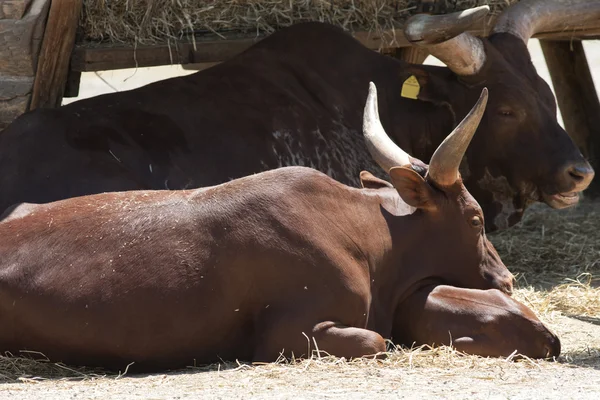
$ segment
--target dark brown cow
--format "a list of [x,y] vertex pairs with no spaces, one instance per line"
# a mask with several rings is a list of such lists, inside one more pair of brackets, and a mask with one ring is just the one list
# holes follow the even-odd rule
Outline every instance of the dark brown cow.
[[372,85],[365,109],[365,137],[374,156],[384,167],[391,159],[397,165],[388,172],[394,186],[367,173],[361,174],[365,189],[350,188],[311,168],[290,167],[269,171],[213,187],[183,191],[136,191],[83,196],[48,204],[17,207],[0,224],[0,349],[15,351],[26,349],[41,351],[52,359],[81,364],[121,367],[132,360],[148,369],[184,366],[194,360],[200,363],[229,359],[273,361],[283,354],[307,355],[307,337],[313,337],[321,350],[351,358],[385,351],[384,337],[390,337],[397,307],[420,287],[436,282],[483,289],[496,288],[510,293],[513,279],[484,234],[482,211],[462,183],[457,168],[483,113],[488,94],[485,90],[475,108],[435,152],[425,178],[410,167],[409,156],[390,142],[377,118],[376,86]]
[[[592,169],[557,122],[555,101],[547,84],[536,73],[525,44],[528,36],[547,21],[521,8],[554,3],[554,9],[544,15],[566,16],[555,29],[599,18],[600,6],[591,7],[587,1],[574,4],[522,1],[500,16],[496,32],[486,40],[463,34],[439,44],[431,44],[428,49],[451,67],[443,68],[410,64],[370,51],[340,29],[321,23],[300,24],[277,32],[236,57],[210,69],[192,75],[158,82],[135,90],[95,97],[52,110],[36,110],[20,117],[0,135],[0,210],[19,202],[41,203],[85,194],[136,189],[178,189],[210,186],[276,167],[296,165],[314,167],[343,183],[357,186],[359,172],[364,169],[386,176],[370,158],[361,138],[362,107],[369,81],[374,81],[382,91],[381,117],[393,141],[420,159],[428,160],[450,130],[465,116],[484,86],[490,87],[490,105],[462,168],[466,187],[482,205],[490,231],[517,223],[528,203],[540,200],[558,208],[577,202],[576,193],[586,188],[593,176]],[[469,15],[440,17],[453,20],[453,28],[423,32],[421,18],[407,25],[407,35],[417,43],[431,43],[454,36],[482,16],[480,9]],[[422,86],[417,100],[401,97],[403,82],[414,74]],[[531,19],[532,30],[521,37],[509,29]]]
[[418,290],[400,305],[397,310],[392,335],[394,342],[410,346],[411,344],[450,345],[465,353],[494,357],[500,356],[507,357],[515,353],[537,358],[557,357],[561,350],[560,341],[557,336],[544,326],[529,308],[496,289],[481,290],[432,285]]

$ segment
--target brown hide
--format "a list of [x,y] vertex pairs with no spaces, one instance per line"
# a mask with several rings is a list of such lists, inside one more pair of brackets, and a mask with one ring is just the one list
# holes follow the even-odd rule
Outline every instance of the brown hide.
[[529,308],[499,291],[494,289],[486,290],[465,289],[441,285],[424,287],[417,291],[400,305],[395,316],[392,336],[395,343],[411,346],[412,344],[451,345],[461,352],[492,357],[508,357],[514,353],[535,358],[558,357],[561,349],[560,340],[535,315]]
[[[510,292],[513,278],[486,239],[482,226],[472,226],[473,217],[484,218],[479,207],[460,182],[441,191],[410,169],[399,167],[390,171],[395,187],[364,174],[366,190],[348,187],[317,171],[301,167],[288,167],[250,176],[214,187],[187,191],[137,191],[84,196],[38,206],[32,205],[16,209],[0,223],[0,334],[0,351],[34,350],[67,363],[122,368],[130,362],[149,370],[231,359],[274,361],[283,350],[284,355],[307,356],[307,337],[314,337],[320,349],[338,356],[355,357],[385,351],[384,339],[391,336],[396,308],[412,293],[432,281],[481,289],[496,288]],[[416,192],[429,193],[421,199],[429,206],[415,210],[400,199]]]
[[[192,75],[157,82],[135,90],[90,98],[53,110],[36,110],[20,117],[0,135],[0,211],[17,202],[41,203],[91,193],[137,189],[177,189],[209,186],[276,167],[296,165],[312,166],[341,182],[357,186],[359,172],[365,169],[386,176],[370,158],[361,136],[361,113],[369,81],[374,81],[380,89],[382,123],[394,141],[415,157],[427,160],[446,135],[468,111],[485,83],[490,88],[490,107],[464,162],[463,177],[466,185],[483,207],[489,231],[517,223],[528,204],[541,199],[558,208],[575,200],[570,193],[585,189],[594,174],[564,131],[557,125],[554,100],[547,85],[535,72],[523,42],[507,34],[498,34],[485,41],[488,61],[478,75],[462,79],[445,68],[410,65],[369,50],[340,29],[321,23],[304,23],[280,30],[241,54],[217,66]],[[402,83],[413,73],[423,84],[418,101],[400,97]]]

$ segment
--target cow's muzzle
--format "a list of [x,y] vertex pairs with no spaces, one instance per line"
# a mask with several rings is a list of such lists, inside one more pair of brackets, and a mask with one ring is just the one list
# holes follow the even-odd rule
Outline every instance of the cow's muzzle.
[[558,190],[552,192],[548,191],[542,191],[541,196],[542,200],[548,205],[553,208],[558,209],[570,207],[578,203],[580,197],[579,194],[588,187],[593,179],[595,174],[594,170],[587,161],[582,160],[578,162],[568,164],[561,168],[556,176],[556,186]]
[[565,193],[561,193],[550,195],[542,192],[542,199],[544,203],[551,207],[555,209],[560,209],[569,207],[573,206],[578,203],[580,198],[578,192],[569,192]]

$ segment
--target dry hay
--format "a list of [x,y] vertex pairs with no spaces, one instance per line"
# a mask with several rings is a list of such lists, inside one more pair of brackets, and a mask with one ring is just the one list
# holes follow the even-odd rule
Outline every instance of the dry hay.
[[511,229],[489,236],[508,268],[516,275],[519,289],[517,297],[539,313],[560,312],[566,315],[600,318],[600,228],[600,204],[586,201],[574,208],[563,210],[550,210],[547,206],[537,205],[528,210],[522,222]]
[[0,357],[0,382],[7,381],[19,381],[24,382],[37,381],[51,379],[88,379],[106,376],[102,370],[98,369],[83,367],[74,368],[63,364],[49,361],[43,354],[36,352],[28,352],[24,351],[17,356],[10,354],[6,354]]
[[474,398],[473,395],[502,391],[511,393],[519,398],[540,398],[538,390],[561,388],[556,398],[570,398],[573,386],[580,390],[598,389],[598,374],[593,371],[600,369],[600,352],[594,348],[587,354],[571,353],[573,359],[559,362],[524,359],[483,358],[461,354],[448,347],[431,349],[423,347],[409,350],[401,348],[389,353],[387,358],[380,360],[368,359],[348,360],[332,357],[315,357],[305,360],[254,365],[235,363],[228,363],[147,376],[112,375],[104,377],[87,375],[83,382],[23,380],[37,385],[8,385],[4,387],[25,395],[19,398],[32,399],[49,398],[53,400],[73,397],[74,392],[83,398],[190,398],[209,396],[213,398],[294,398],[314,398],[350,395],[354,398],[370,398],[369,394],[384,395],[388,398],[399,398],[398,394],[420,393],[418,398],[446,398],[452,392],[452,398]]
[[[265,365],[253,366],[246,364],[227,363],[199,368],[190,367],[189,371],[210,373],[226,370],[236,374],[243,372],[243,379],[259,380],[268,378],[281,381],[291,388],[301,384],[300,375],[315,376],[327,372],[332,380],[346,377],[370,375],[386,376],[398,373],[406,374],[412,371],[431,380],[468,377],[484,382],[498,380],[527,384],[527,379],[535,375],[543,382],[547,373],[559,382],[564,373],[576,374],[570,368],[577,366],[600,370],[600,331],[596,325],[600,325],[600,232],[600,203],[584,202],[576,208],[557,211],[541,205],[532,207],[520,224],[509,230],[490,235],[504,261],[518,277],[518,287],[514,296],[532,308],[546,324],[559,334],[563,342],[563,353],[557,362],[520,359],[485,358],[461,354],[449,347],[431,349],[424,347],[412,349],[394,348],[384,360],[347,360],[330,357],[288,362],[284,361]],[[74,368],[50,362],[35,354],[36,362],[30,357],[24,358],[0,357],[0,382],[21,381],[38,381],[47,379],[96,380],[100,377],[119,378],[123,376],[84,368]]]
[[[328,22],[348,30],[376,31],[400,27],[403,21],[415,12],[417,1],[411,0],[224,0],[220,1],[196,0],[84,0],[84,10],[82,14],[81,23],[84,39],[88,41],[104,41],[116,43],[153,43],[184,38],[191,34],[208,33],[215,33],[222,37],[232,33],[269,34],[280,28],[307,21],[317,21]],[[458,0],[446,2],[448,11],[456,11],[480,5],[490,4],[493,12],[497,12],[518,0]]]

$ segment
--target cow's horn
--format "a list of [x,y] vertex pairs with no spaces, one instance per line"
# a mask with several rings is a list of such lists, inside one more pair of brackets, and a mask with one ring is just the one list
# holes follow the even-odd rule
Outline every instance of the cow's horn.
[[600,16],[600,2],[596,0],[522,0],[506,9],[497,19],[492,33],[509,33],[522,39],[525,44],[536,33],[547,31],[568,31],[584,28],[590,24],[596,24]]
[[484,65],[486,58],[485,51],[481,40],[464,31],[477,22],[481,21],[489,12],[489,6],[482,6],[467,10],[444,15],[432,15],[418,14],[412,17],[406,22],[404,30],[405,37],[414,45],[426,47],[429,52],[443,62],[456,74],[464,76],[476,74]]
[[373,158],[386,173],[393,167],[410,164],[410,160],[409,155],[400,148],[389,138],[380,122],[378,109],[377,90],[375,84],[370,82],[369,87],[369,91],[363,115],[363,133],[368,150]]
[[486,107],[488,96],[488,89],[484,88],[478,101],[468,114],[453,131],[439,146],[434,153],[430,162],[428,174],[428,178],[438,185],[443,186],[449,186],[453,184],[457,181],[459,174],[459,166],[469,144],[479,124]]
[[408,19],[404,28],[404,34],[408,41],[414,44],[423,45],[427,45],[438,44],[457,36],[470,28],[475,23],[480,21],[488,14],[490,10],[489,6],[481,6],[459,12],[449,14],[439,15],[417,14]]

